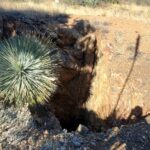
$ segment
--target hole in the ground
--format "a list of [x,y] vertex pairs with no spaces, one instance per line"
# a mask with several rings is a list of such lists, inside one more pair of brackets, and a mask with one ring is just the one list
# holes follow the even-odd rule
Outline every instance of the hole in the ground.
[[[43,125],[41,123],[42,120],[42,122],[45,121],[50,120],[51,115],[49,115],[49,111],[46,107],[39,104],[38,104],[34,106],[29,106],[30,111],[33,117],[35,124],[38,128],[45,128],[49,129],[49,126],[45,127],[47,126],[43,127]],[[79,124],[83,124],[84,122],[84,118],[80,118],[80,119],[75,117],[71,117],[67,120],[64,120],[56,116],[56,117],[60,123],[60,125],[62,128],[63,129],[67,129],[67,131],[74,131],[78,128]],[[38,121],[41,120],[41,121],[40,122]],[[46,122],[45,122],[46,124],[48,123]],[[48,119],[45,119],[46,118]]]
[[64,121],[60,121],[60,122],[62,129],[67,129],[67,131],[75,131],[79,125],[80,124],[79,120],[71,120],[71,121],[67,123]]
[[76,114],[76,116],[71,117],[66,120],[60,119],[62,118],[57,117],[60,122],[60,124],[62,128],[63,129],[67,129],[69,131],[76,131],[80,124],[85,126],[89,129],[93,131],[101,131],[101,126],[99,125],[100,126],[96,129],[90,124],[89,117],[90,116],[89,112],[85,109],[81,108],[83,109],[78,110],[78,114]]

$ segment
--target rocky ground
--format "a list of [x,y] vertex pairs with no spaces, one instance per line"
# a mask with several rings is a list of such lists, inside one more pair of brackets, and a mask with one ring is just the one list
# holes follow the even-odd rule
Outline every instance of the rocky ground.
[[5,150],[64,150],[117,150],[148,150],[150,145],[150,125],[144,120],[136,124],[125,126],[111,128],[104,132],[93,132],[89,130],[86,126],[80,124],[76,130],[68,133],[66,129],[62,129],[58,121],[52,113],[48,120],[41,121],[39,118],[31,116],[31,115],[27,107],[21,109],[17,109],[13,107],[4,108],[2,104],[0,106],[0,149]]

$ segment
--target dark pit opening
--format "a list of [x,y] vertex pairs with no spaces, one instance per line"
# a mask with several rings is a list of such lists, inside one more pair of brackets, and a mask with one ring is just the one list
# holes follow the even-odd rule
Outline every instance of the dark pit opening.
[[78,120],[71,119],[70,122],[66,123],[65,121],[60,121],[60,126],[61,124],[62,129],[67,129],[67,131],[72,132],[70,131],[75,131],[78,127],[80,123],[80,121]]

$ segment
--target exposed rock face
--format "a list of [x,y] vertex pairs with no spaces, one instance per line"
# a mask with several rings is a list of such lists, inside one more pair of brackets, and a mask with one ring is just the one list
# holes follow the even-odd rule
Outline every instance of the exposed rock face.
[[75,28],[80,34],[84,36],[95,31],[95,28],[92,26],[91,25],[89,22],[90,21],[84,20],[78,20],[80,21],[76,21]]
[[57,42],[58,46],[60,46],[62,48],[68,46],[66,47],[70,46],[73,46],[79,37],[81,37],[80,33],[76,30],[75,29],[63,28],[58,28],[57,34],[58,36]]
[[[76,38],[75,42],[66,46],[71,46],[73,43],[73,47],[69,47],[60,51],[61,56],[63,61],[61,66],[63,67],[60,74],[63,76],[59,77],[63,84],[58,88],[58,90],[52,99],[51,103],[52,107],[54,110],[56,115],[61,121],[65,127],[69,128],[69,125],[74,130],[78,122],[80,114],[80,109],[86,100],[89,95],[89,91],[92,77],[92,72],[94,65],[95,60],[96,40],[95,34],[93,33],[88,34],[83,37],[76,30],[78,37],[78,39]],[[72,33],[72,38],[74,35],[74,30]],[[63,46],[66,44],[66,38],[64,41],[65,44]],[[69,38],[67,42],[70,42]]]

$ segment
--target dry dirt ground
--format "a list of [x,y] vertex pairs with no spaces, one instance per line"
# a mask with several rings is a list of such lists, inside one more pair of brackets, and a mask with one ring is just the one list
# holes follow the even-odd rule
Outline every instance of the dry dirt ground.
[[140,35],[142,39],[141,41],[140,48],[143,52],[148,53],[150,53],[150,41],[149,43],[150,37],[150,24],[141,21],[137,21],[132,19],[128,19],[119,17],[110,17],[92,16],[70,16],[69,21],[70,26],[76,20],[89,20],[96,28],[104,33],[106,37],[105,37],[110,44],[113,44],[115,41],[117,37],[122,43],[124,44],[120,46],[131,46],[131,44],[135,44],[136,39],[138,35]]

